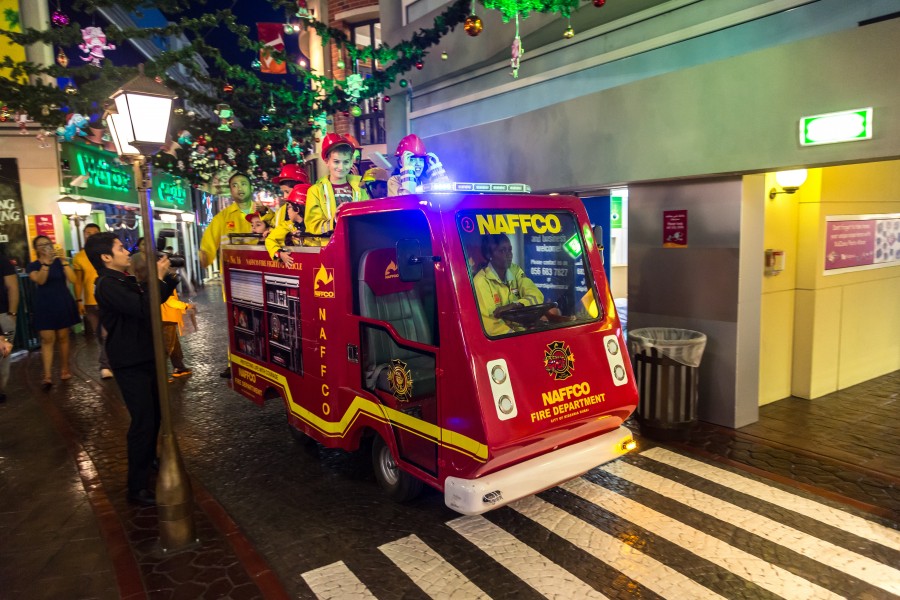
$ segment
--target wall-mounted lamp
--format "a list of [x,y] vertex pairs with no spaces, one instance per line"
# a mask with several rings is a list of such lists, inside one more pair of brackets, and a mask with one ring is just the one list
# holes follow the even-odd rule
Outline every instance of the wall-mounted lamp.
[[770,200],[775,198],[779,194],[794,194],[806,180],[807,176],[807,169],[792,170],[776,172],[775,177],[777,183],[782,189],[782,191],[777,191],[776,188],[772,188],[769,193]]
[[193,213],[182,213],[181,212],[180,217],[181,222],[190,223],[196,222],[195,221],[195,214]]
[[175,223],[179,220],[177,214],[160,212],[158,215],[160,221],[166,223]]

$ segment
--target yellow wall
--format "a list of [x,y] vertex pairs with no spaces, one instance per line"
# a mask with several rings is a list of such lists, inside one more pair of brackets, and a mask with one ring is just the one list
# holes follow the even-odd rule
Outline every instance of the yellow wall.
[[[15,19],[19,19],[19,4],[18,0],[0,0],[0,28],[16,32],[22,32],[22,24],[19,22],[11,23],[9,19],[10,14]],[[4,36],[0,36],[0,58],[7,56],[11,57],[15,62],[24,62],[26,58],[24,46],[12,43],[8,37]],[[10,78],[10,69],[2,69],[0,72],[0,77]]]
[[[794,196],[781,194],[771,201],[766,198],[765,247],[783,249],[786,253],[785,271],[777,276],[764,278],[761,306],[762,318],[760,348],[760,405],[792,395],[815,398],[900,368],[900,266],[831,275],[824,275],[825,217],[832,215],[900,213],[900,160],[810,170],[807,181]],[[774,175],[766,175],[767,188],[775,187]]]

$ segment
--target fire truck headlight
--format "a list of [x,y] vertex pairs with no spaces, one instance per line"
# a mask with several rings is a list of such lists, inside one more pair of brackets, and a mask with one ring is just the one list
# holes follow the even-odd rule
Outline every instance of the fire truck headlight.
[[630,451],[636,449],[636,443],[633,439],[629,438],[622,442],[621,446],[623,451]]
[[507,375],[505,371],[501,365],[497,364],[492,367],[491,372],[491,377],[494,383],[499,385],[504,383],[507,379]]
[[514,408],[514,404],[509,396],[504,395],[499,398],[498,403],[498,408],[503,415],[508,415],[512,412]]
[[617,342],[615,338],[609,338],[606,343],[607,350],[610,355],[616,355],[619,351],[619,347]]
[[518,414],[514,392],[506,361],[502,358],[489,361],[485,366],[485,370],[489,377],[489,382],[491,389],[491,394],[495,407],[497,417],[500,421],[504,421],[516,418]]

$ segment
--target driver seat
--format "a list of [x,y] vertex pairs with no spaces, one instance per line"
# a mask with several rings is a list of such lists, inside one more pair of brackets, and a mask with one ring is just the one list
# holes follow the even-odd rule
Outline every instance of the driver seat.
[[[359,272],[361,277],[359,283],[360,315],[392,325],[401,338],[433,346],[433,335],[414,281],[404,282],[400,280],[395,248],[380,248],[365,251],[360,258]],[[388,376],[392,358],[405,362],[412,378],[414,397],[420,397],[433,394],[435,389],[435,356],[412,349],[400,347],[384,330],[367,328],[364,339],[365,347],[365,376],[367,387],[391,392]]]

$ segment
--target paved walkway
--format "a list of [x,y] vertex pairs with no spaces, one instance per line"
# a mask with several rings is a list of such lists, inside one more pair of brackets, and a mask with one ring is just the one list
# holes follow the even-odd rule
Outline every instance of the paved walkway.
[[[193,478],[198,544],[185,551],[168,555],[158,548],[156,509],[131,507],[124,501],[125,459],[124,434],[129,420],[114,383],[96,378],[94,341],[78,341],[75,354],[75,378],[46,392],[40,391],[40,357],[36,352],[15,362],[6,404],[0,405],[0,534],[0,599],[80,598],[287,598],[285,589],[268,564],[218,502]],[[763,407],[761,422],[738,432],[703,424],[681,449],[854,506],[895,524],[900,523],[900,491],[896,478],[896,430],[900,373],[894,373],[811,404],[789,400],[791,410],[781,410],[782,402]],[[830,423],[825,417],[807,418],[801,423],[785,426],[785,420],[833,401],[841,405],[870,406],[878,415],[875,440],[888,439],[883,453],[876,444],[854,464],[852,451],[837,456],[828,449],[840,445],[833,431],[825,433],[826,444],[817,438]],[[198,364],[193,385],[222,386],[216,376],[221,364]],[[171,385],[176,418],[181,418],[183,379]],[[770,433],[788,428],[796,441]],[[221,348],[207,348],[212,357],[221,353]],[[854,429],[847,428],[847,441]]]

